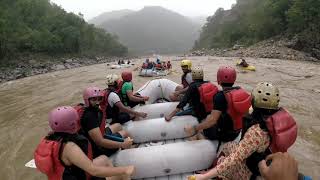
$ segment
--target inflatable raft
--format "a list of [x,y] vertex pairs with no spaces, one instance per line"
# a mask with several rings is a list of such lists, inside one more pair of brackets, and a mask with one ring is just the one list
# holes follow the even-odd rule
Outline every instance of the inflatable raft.
[[120,64],[122,65],[114,64],[116,65],[111,65],[110,68],[113,69],[117,69],[128,68],[132,66],[131,64]]
[[150,119],[161,118],[167,115],[168,115],[175,109],[179,102],[168,102],[164,103],[160,103],[144,105],[139,105],[134,107],[133,109],[136,111],[140,112],[144,112],[148,114],[148,116],[144,119]]
[[180,139],[188,137],[183,128],[187,125],[193,126],[198,124],[198,120],[194,117],[190,115],[188,116],[180,116],[173,118],[170,122],[166,122],[164,118],[148,119],[149,120],[135,121],[131,122],[124,125],[124,129],[129,133],[130,137],[132,137],[135,143],[139,143],[159,141],[176,139]]
[[168,75],[169,72],[166,70],[162,71],[150,69],[141,69],[139,73],[139,76],[148,77],[153,77],[164,76]]
[[154,178],[158,179],[158,177],[175,180],[178,179],[180,180],[184,173],[191,174],[195,171],[206,169],[212,165],[213,161],[216,157],[217,142],[213,142],[206,140],[200,140],[198,141],[190,141],[180,142],[170,141],[165,144],[161,145],[145,147],[141,147],[133,149],[129,149],[120,151],[112,157],[114,166],[119,166],[134,165],[136,169],[135,173],[132,177],[132,179]]
[[[185,133],[184,128],[187,124],[193,126],[199,124],[196,118],[192,116],[184,116],[174,117],[170,122],[166,122],[163,116],[170,112],[176,107],[177,103],[168,102],[170,103],[161,103],[134,107],[138,109],[141,108],[150,113],[147,120],[135,121],[131,121],[125,124],[124,128],[138,145],[137,148],[122,150],[110,157],[112,160],[114,165],[117,166],[134,165],[137,170],[131,179],[158,180],[184,180],[195,171],[206,169],[210,167],[216,157],[218,142],[206,140],[192,141],[187,141],[188,135]],[[162,85],[167,85],[170,80],[160,79],[149,83],[160,86],[168,93],[175,88],[176,84],[171,81],[168,86],[162,87]],[[29,167],[36,168],[34,160],[30,160],[25,166]],[[152,88],[152,91],[145,91],[141,89],[140,93],[147,93],[155,92],[159,91]],[[156,93],[159,96],[152,96],[153,100],[162,96]]]
[[169,97],[175,90],[178,85],[178,84],[170,80],[166,79],[155,79],[149,81],[136,92],[143,96],[147,96],[149,97],[149,101],[148,99],[147,104],[151,104],[155,103],[158,99],[164,99],[168,101],[169,101],[170,98]]

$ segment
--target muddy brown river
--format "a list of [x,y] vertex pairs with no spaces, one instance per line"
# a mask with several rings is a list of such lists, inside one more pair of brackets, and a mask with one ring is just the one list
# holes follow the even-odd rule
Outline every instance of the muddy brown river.
[[[62,105],[74,105],[82,101],[82,91],[88,86],[94,85],[103,88],[105,87],[105,78],[108,73],[120,73],[122,70],[111,70],[107,64],[95,65],[45,74],[12,81],[0,84],[0,142],[0,158],[1,166],[0,171],[1,179],[6,180],[23,180],[46,179],[46,177],[34,169],[24,167],[26,162],[33,158],[33,152],[41,137],[43,137],[49,130],[47,118],[47,114],[52,108]],[[242,86],[249,91],[260,81],[267,81],[276,85],[280,88],[281,106],[286,107],[293,115],[299,126],[299,136],[296,142],[289,152],[299,161],[299,170],[303,173],[311,176],[315,179],[320,179],[320,64],[316,63],[268,59],[257,59],[247,58],[249,64],[256,66],[257,72],[243,72],[238,69],[238,73],[237,84]],[[204,57],[190,57],[193,62],[193,66],[202,66],[205,70],[205,78],[216,83],[216,74],[217,70],[220,65],[235,65],[235,58]],[[173,61],[173,68],[174,72],[165,77],[180,83],[180,72],[179,61]],[[134,84],[136,89],[152,78],[138,77],[138,71],[134,71]],[[137,64],[143,61],[138,59],[133,62]],[[173,60],[177,57],[166,57],[165,60],[169,58]],[[129,69],[135,69],[135,66]]]

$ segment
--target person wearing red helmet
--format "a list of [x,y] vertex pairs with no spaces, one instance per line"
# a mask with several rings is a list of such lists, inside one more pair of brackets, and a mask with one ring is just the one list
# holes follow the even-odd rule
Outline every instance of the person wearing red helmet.
[[149,97],[145,96],[141,96],[138,94],[134,94],[133,91],[132,74],[132,72],[130,71],[123,71],[121,75],[124,82],[123,84],[120,92],[121,96],[121,100],[124,105],[127,106],[133,107],[139,104],[140,103],[145,103],[145,101],[148,101]]
[[49,114],[49,125],[52,130],[46,137],[41,140],[34,153],[35,164],[38,170],[47,175],[49,180],[69,180],[73,179],[84,180],[88,180],[93,178],[93,176],[104,178],[114,176],[130,176],[134,171],[134,166],[114,167],[109,159],[105,156],[100,156],[94,159],[92,157],[91,144],[84,136],[77,134],[79,128],[78,121],[79,117],[77,112],[73,107],[67,106],[54,108]]
[[[105,155],[110,156],[121,148],[127,149],[131,147],[132,143],[132,139],[128,138],[123,140],[122,138],[128,137],[128,133],[122,130],[122,126],[118,123],[110,125],[109,127],[105,127],[106,125],[106,119],[99,105],[103,98],[103,92],[100,88],[96,87],[89,87],[84,90],[83,97],[85,104],[85,109],[82,116],[80,122],[81,128],[80,132],[89,139],[92,145],[93,153],[94,157],[101,155]],[[122,140],[116,141],[110,139],[109,137],[115,137]]]
[[[204,137],[199,133],[202,132],[205,137],[211,140],[219,140],[219,142],[227,142],[232,141],[237,138],[242,128],[242,118],[248,111],[251,105],[251,95],[239,87],[233,87],[236,79],[236,72],[234,68],[227,66],[222,66],[218,69],[217,76],[217,80],[218,84],[222,87],[222,91],[220,91],[214,96],[213,101],[213,108],[210,115],[208,115],[206,119],[199,124],[195,126],[187,126],[185,129],[190,136],[195,135],[195,139],[201,139]],[[210,129],[209,131],[206,129]]]

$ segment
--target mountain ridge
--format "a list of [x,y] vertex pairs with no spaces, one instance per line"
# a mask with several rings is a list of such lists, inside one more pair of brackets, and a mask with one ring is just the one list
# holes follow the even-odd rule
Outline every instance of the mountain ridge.
[[199,37],[199,31],[201,27],[202,23],[196,23],[189,18],[178,13],[159,6],[147,6],[140,10],[121,17],[117,19],[113,19],[107,20],[100,24],[95,25],[106,30],[118,36],[121,43],[125,44],[129,48],[129,52],[136,54],[161,53],[182,53],[191,49],[194,42]]

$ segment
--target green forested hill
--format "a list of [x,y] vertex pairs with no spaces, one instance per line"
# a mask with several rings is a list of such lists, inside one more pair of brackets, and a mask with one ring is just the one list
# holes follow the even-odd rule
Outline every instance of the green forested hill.
[[231,47],[235,44],[249,45],[276,35],[283,35],[297,39],[297,42],[293,48],[300,50],[311,51],[320,49],[320,0],[237,0],[237,3],[229,10],[218,9],[215,14],[207,19],[207,23],[203,27],[200,37],[196,42],[193,49],[208,48],[206,49]]
[[105,30],[96,28],[92,25],[87,24],[84,20],[81,14],[77,15],[72,13],[68,13],[58,6],[52,3],[48,0],[0,0],[0,59],[14,56],[20,53],[40,53],[52,55],[61,54],[66,54],[70,53],[75,54],[92,54],[94,53],[106,55],[123,55],[127,53],[127,48],[118,42],[118,40],[110,34],[105,32]]

